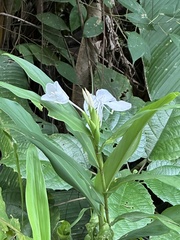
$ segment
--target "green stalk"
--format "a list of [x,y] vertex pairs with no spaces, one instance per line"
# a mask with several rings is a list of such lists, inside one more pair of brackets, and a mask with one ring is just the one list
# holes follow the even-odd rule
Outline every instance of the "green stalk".
[[99,171],[101,178],[101,182],[103,190],[104,203],[104,207],[102,204],[100,207],[101,216],[100,216],[99,220],[99,224],[100,228],[104,225],[105,221],[104,220],[104,212],[105,214],[106,223],[110,224],[109,216],[108,203],[108,199],[106,189],[106,185],[104,173],[103,168],[103,162],[102,153],[97,153],[97,158],[99,167]]

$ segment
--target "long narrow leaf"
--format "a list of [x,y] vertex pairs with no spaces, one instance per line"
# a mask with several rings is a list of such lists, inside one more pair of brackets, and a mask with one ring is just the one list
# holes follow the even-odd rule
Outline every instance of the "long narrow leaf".
[[[71,133],[78,139],[87,153],[89,157],[90,162],[93,166],[97,166],[97,164],[96,155],[94,150],[93,145],[89,136],[89,132],[81,120],[79,115],[75,109],[69,104],[65,104],[67,105],[65,107],[58,104],[54,104],[47,102],[43,102],[43,105],[47,108],[49,112],[49,116],[56,118],[57,120],[64,121],[68,129],[70,129]],[[17,63],[21,66],[26,73],[32,80],[36,82],[42,86],[44,90],[47,83],[49,83],[53,82],[44,72],[29,62],[25,60],[10,54],[7,54],[7,53],[3,55],[6,55],[11,58]],[[27,99],[30,99],[37,107],[41,107],[41,102],[39,102],[37,95],[27,92]],[[21,89],[19,89],[19,95],[15,88],[10,89],[8,88],[11,91],[21,98],[24,98],[24,95]],[[5,87],[7,87],[7,85],[2,85]]]
[[[114,150],[107,159],[104,165],[104,172],[106,185],[106,189],[107,191],[109,187],[115,176],[115,175],[122,166],[122,165],[126,163],[128,159],[133,153],[136,149],[140,140],[141,134],[142,131],[144,127],[151,118],[158,110],[159,109],[170,102],[180,94],[176,93],[172,93],[162,98],[161,99],[146,106],[140,110],[140,117],[138,117],[137,120],[135,115],[135,121],[131,120],[131,124],[127,123],[125,123],[125,127],[126,126],[123,130],[124,134],[121,140]],[[98,174],[96,178],[96,188],[101,192],[102,190],[99,183],[100,179],[100,174]],[[121,134],[121,127],[115,134],[116,138],[120,132]],[[113,135],[112,138],[114,137]]]
[[97,161],[95,151],[91,140],[91,136],[89,131],[73,107],[69,104],[64,105],[49,103],[51,102],[47,102],[45,103],[44,104],[46,108],[47,108],[49,112],[48,115],[61,121],[65,122],[66,125],[68,129],[79,141],[82,145],[83,149],[87,152],[89,158],[90,164],[97,167]]
[[49,240],[51,239],[50,232],[51,232],[50,227],[50,219],[48,202],[46,190],[45,183],[41,167],[40,161],[38,157],[37,149],[32,145],[30,145],[27,151],[26,166],[27,177],[26,192],[26,204],[27,208],[28,216],[32,229],[33,235],[33,239],[36,240]]
[[102,203],[102,197],[97,193],[92,184],[90,177],[89,172],[85,170],[82,166],[78,164],[69,156],[64,152],[54,143],[49,139],[42,134],[40,129],[38,125],[34,121],[30,114],[25,111],[20,105],[15,102],[8,100],[9,99],[0,98],[0,109],[2,110],[14,121],[15,125],[7,126],[21,133],[31,142],[35,144],[49,159],[54,169],[60,177],[77,189],[85,195],[93,207],[98,211],[98,203]]
[[8,54],[6,53],[2,55],[4,55],[8,56],[21,66],[26,73],[29,77],[30,78],[34,81],[41,85],[45,91],[45,87],[47,83],[49,83],[53,82],[44,72],[37,67],[31,63],[23,59],[18,57],[11,54]]
[[34,92],[24,89],[14,86],[14,85],[3,82],[0,82],[0,86],[9,90],[17,96],[21,98],[31,100],[37,108],[38,107],[41,111],[42,109],[42,107],[40,103],[40,96]]

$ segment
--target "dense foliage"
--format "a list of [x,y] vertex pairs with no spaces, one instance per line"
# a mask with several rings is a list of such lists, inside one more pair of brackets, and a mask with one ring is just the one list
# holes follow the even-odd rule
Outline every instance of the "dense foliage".
[[[169,1],[165,0],[137,0],[100,1],[48,0],[44,1],[0,0],[0,45],[2,52],[0,59],[0,146],[1,153],[0,186],[0,239],[32,239],[36,240],[65,239],[119,239],[123,240],[144,239],[178,239],[180,232],[180,177],[179,173],[180,165],[180,122],[179,97],[180,83],[179,78],[180,20],[180,4],[178,0]],[[119,111],[118,104],[123,101],[129,102],[132,107],[125,107]],[[103,96],[97,93],[96,89],[106,89]]]

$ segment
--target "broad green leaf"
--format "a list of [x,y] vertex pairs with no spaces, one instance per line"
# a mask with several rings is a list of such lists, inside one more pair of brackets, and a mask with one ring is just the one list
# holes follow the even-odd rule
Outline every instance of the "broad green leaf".
[[180,48],[180,35],[174,34],[169,34],[169,35],[171,39],[177,47],[179,50]]
[[41,13],[36,15],[37,19],[42,23],[55,29],[63,31],[61,30],[69,30],[69,29],[62,18],[61,18],[57,15],[54,14],[50,12],[44,12],[46,13]]
[[87,11],[85,7],[83,6],[85,5],[79,4],[79,6],[75,5],[72,9],[70,13],[69,19],[71,32],[72,32],[78,28],[81,27],[81,20],[80,13],[83,18],[82,20],[84,21],[86,19],[87,15]]
[[146,218],[150,218],[153,219],[158,220],[162,223],[167,227],[172,230],[177,232],[178,234],[180,231],[180,224],[179,224],[168,217],[163,215],[164,214],[148,214],[141,212],[129,212],[131,213],[126,213],[121,215],[117,217],[117,220],[126,219],[133,222],[139,221]]
[[26,73],[31,79],[39,84],[45,89],[46,84],[50,82],[50,83],[53,82],[44,72],[34,65],[25,60],[15,56],[11,54],[4,54],[12,59],[21,66]]
[[100,21],[98,17],[90,17],[85,23],[83,33],[84,37],[89,38],[94,37],[100,35],[103,31],[103,22]]
[[132,12],[138,13],[141,14],[146,14],[146,13],[142,6],[135,0],[119,0],[117,1],[125,7]]
[[20,44],[16,46],[16,48],[19,52],[19,53],[23,55],[24,59],[28,61],[33,64],[34,62],[32,53],[29,49],[28,47],[29,43],[24,43],[26,44]]
[[[153,180],[145,180],[145,182],[148,188],[159,198],[164,202],[167,202],[171,204],[172,205],[176,205],[180,204],[180,197],[179,199],[180,193],[180,189],[174,186],[170,186],[171,184],[161,182],[161,178],[160,180],[156,179],[151,179]],[[170,177],[168,178],[167,176],[167,179],[170,179]],[[180,179],[180,174],[179,177]]]
[[[180,122],[180,114],[179,109],[169,109],[169,110],[158,112],[154,115],[145,128],[146,139],[147,143],[145,149],[150,160],[174,160],[180,157],[180,151],[179,147],[180,141],[180,128],[179,130]],[[179,96],[178,98],[176,98],[172,104],[179,104],[180,102]]]
[[177,97],[179,96],[179,93],[177,92],[173,92],[175,93],[171,93],[164,97],[158,100],[148,104],[140,109],[135,115],[124,124],[113,134],[112,134],[110,138],[106,140],[105,144],[108,144],[114,141],[118,138],[122,136],[131,125],[137,120],[137,121],[144,117],[145,118],[149,116],[147,115],[151,115],[151,117],[149,119],[159,110],[163,110],[161,111],[172,109],[179,108],[180,106],[175,104],[173,105],[167,105]]
[[[179,228],[180,222],[179,217],[180,209],[180,205],[178,205],[169,208],[162,212],[163,220],[162,217],[160,222],[160,219],[156,220],[144,227],[140,229],[135,230],[128,233],[119,239],[122,240],[131,240],[135,238],[150,236],[158,236],[160,235],[169,233],[171,227],[171,229],[175,227],[176,229]],[[169,218],[167,222],[167,220],[164,220],[168,218]],[[165,219],[164,217],[165,215]],[[165,224],[166,222],[166,226]],[[169,240],[168,238],[167,240]],[[175,223],[177,224],[174,224]]]
[[149,62],[151,58],[151,52],[149,47],[145,40],[141,37],[141,35],[135,32],[129,32],[128,35],[128,47],[132,57],[133,63],[138,59],[142,57],[143,55]]
[[179,5],[179,0],[172,0],[170,3],[169,0],[164,0],[154,1],[141,1],[143,8],[151,19],[151,23],[152,23],[155,30],[151,31],[144,29],[140,29],[140,34],[144,39],[147,43],[150,49],[151,53],[151,59],[148,63],[144,58],[144,69],[146,82],[148,91],[151,99],[157,99],[171,92],[180,90],[180,78],[179,74],[180,68],[180,56],[179,51],[176,45],[172,41],[169,34],[175,34],[180,35],[180,25],[175,17],[169,17],[159,13],[161,13],[164,6],[168,6],[169,10],[172,10],[172,15],[177,16],[173,9],[175,7]]
[[[136,210],[137,211],[144,212],[148,214],[153,214],[155,209],[150,195],[143,185],[137,182],[133,182],[129,183],[125,183],[120,186],[114,193],[112,193],[108,200],[109,208],[109,213],[111,221],[112,222],[113,221],[119,216],[126,213],[131,213],[135,215]],[[150,219],[144,219],[140,221],[135,222],[131,222],[126,219],[120,221],[113,224],[112,228],[114,231],[114,239],[118,239],[125,234],[131,231],[142,227],[150,223]]]
[[69,64],[68,64],[64,62],[60,61],[56,63],[56,68],[57,70],[60,74],[62,76],[66,79],[73,83],[77,83],[78,81],[75,69]]
[[150,19],[146,16],[148,15],[144,13],[144,14],[133,13],[130,13],[126,14],[127,19],[131,22],[136,26],[140,28],[142,28],[148,30],[152,30],[154,29],[153,25],[150,21]]
[[176,232],[172,230],[170,231],[168,232],[170,233],[159,235],[161,236],[152,236],[151,235],[150,240],[167,240],[171,239],[175,240],[179,240],[179,233]]
[[132,89],[130,85],[130,83],[127,77],[120,73],[103,65],[98,63],[97,65],[95,74],[94,79],[95,84],[98,89],[107,89],[115,98],[119,99],[123,97],[124,100],[124,97],[129,100],[129,99],[132,95]]
[[27,151],[26,166],[27,175],[26,184],[26,204],[29,220],[32,228],[33,238],[35,240],[49,240],[51,239],[50,228],[50,222],[49,209],[45,183],[42,171],[41,166],[35,146],[31,145],[30,145]]
[[55,63],[58,61],[58,57],[56,56],[54,50],[49,47],[50,48],[46,47],[42,47],[34,44],[28,44],[28,47],[37,60],[43,64],[51,66],[56,64]]
[[[180,200],[179,197],[180,193],[180,189],[178,183],[179,182],[178,177],[180,180],[180,162],[179,160],[173,161],[164,161],[160,160],[162,161],[155,161],[150,164],[147,169],[149,173],[152,173],[158,176],[163,175],[167,175],[168,182],[162,182],[161,179],[156,178],[154,179],[145,180],[145,182],[150,189],[161,199],[165,202],[169,202],[170,204],[175,205],[180,204]],[[174,182],[175,180],[177,184],[170,187],[171,181],[171,175]],[[176,180],[172,177],[175,176]]]
[[[128,121],[113,134],[111,138],[106,141],[110,143],[119,137],[122,136],[122,138],[114,150],[107,159],[104,165],[104,173],[105,177],[106,187],[108,189],[110,184],[113,180],[115,176],[115,175],[122,166],[124,164],[125,164],[137,148],[141,138],[141,134],[143,129],[148,122],[157,111],[161,109],[165,104],[167,104],[173,100],[178,94],[172,93],[165,97],[144,107],[132,118]],[[99,186],[100,176],[101,175],[97,174],[96,179],[96,188],[102,191]]]
[[96,210],[99,211],[98,207],[98,203],[102,203],[102,199],[101,195],[97,193],[93,186],[88,173],[83,167],[78,164],[55,144],[49,141],[47,137],[41,133],[40,129],[36,123],[35,123],[30,114],[27,113],[21,106],[14,102],[6,99],[0,98],[1,103],[0,108],[14,121],[15,125],[8,126],[17,131],[21,132],[24,136],[28,140],[33,143],[47,156],[51,163],[54,169],[60,177],[84,194]]
[[178,1],[173,1],[173,5],[172,2],[169,2],[162,6],[161,5],[160,13],[173,18],[180,18],[180,2]]
[[69,53],[69,51],[67,47],[66,41],[65,39],[59,30],[53,29],[52,28],[45,25],[44,25],[42,30],[39,30],[43,37],[44,38],[50,43],[55,46],[58,50],[60,54],[61,55],[71,63],[73,63],[73,59]]

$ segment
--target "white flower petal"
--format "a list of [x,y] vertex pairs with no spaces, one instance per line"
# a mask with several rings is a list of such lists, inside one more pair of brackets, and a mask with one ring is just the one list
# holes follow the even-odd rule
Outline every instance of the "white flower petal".
[[65,92],[61,87],[57,81],[53,82],[55,83],[48,83],[46,86],[46,95],[45,93],[42,97],[41,95],[41,100],[52,102],[61,103],[59,104],[64,104],[68,102],[69,102],[69,98],[67,94]]
[[105,89],[99,89],[98,91],[97,89],[96,95],[97,101],[101,101],[103,103],[101,104],[106,104],[106,102],[116,101],[115,97],[107,90]]
[[130,103],[123,101],[113,101],[111,102],[105,103],[105,105],[106,105],[112,109],[112,110],[117,111],[124,111],[128,110],[132,107],[131,103]]

